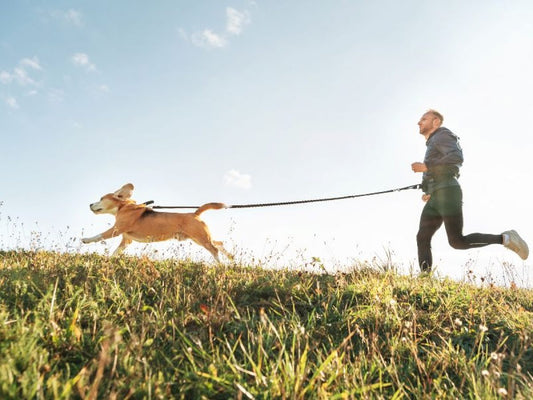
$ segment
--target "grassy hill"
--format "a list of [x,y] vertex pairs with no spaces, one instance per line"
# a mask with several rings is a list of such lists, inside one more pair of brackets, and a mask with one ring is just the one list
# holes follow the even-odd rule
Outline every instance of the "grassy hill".
[[108,398],[113,399],[248,399],[391,399],[458,398],[462,399],[533,398],[533,290],[513,288],[477,287],[453,281],[403,276],[359,266],[344,274],[328,275],[285,270],[267,270],[256,267],[204,265],[185,261],[154,261],[144,258],[110,258],[93,255],[73,255],[45,252],[0,252],[0,399]]

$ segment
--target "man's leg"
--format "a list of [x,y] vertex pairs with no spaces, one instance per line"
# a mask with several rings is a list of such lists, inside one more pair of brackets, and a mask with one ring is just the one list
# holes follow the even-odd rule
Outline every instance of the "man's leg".
[[462,192],[460,186],[452,186],[454,187],[444,188],[438,191],[439,200],[438,205],[439,210],[443,216],[444,223],[449,243],[454,249],[467,249],[483,247],[492,244],[503,244],[503,238],[501,234],[499,235],[479,233],[475,233],[463,236]]
[[500,233],[499,235],[479,233],[475,233],[464,236],[462,234],[462,217],[454,216],[456,217],[444,217],[444,222],[450,246],[456,249],[469,249],[482,247],[493,244],[503,244],[503,237]]
[[431,241],[432,237],[442,224],[443,220],[441,216],[432,208],[431,200],[425,205],[420,218],[419,229],[417,235],[418,259],[421,271],[426,272],[431,271],[433,260],[432,262]]

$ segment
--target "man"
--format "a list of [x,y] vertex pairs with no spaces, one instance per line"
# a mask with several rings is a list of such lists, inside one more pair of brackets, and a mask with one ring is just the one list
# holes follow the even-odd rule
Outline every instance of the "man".
[[468,249],[486,246],[492,244],[501,244],[517,253],[523,260],[527,259],[529,251],[526,243],[513,229],[497,235],[491,234],[475,233],[463,236],[462,191],[458,181],[459,169],[463,162],[463,152],[458,142],[459,138],[448,129],[442,126],[443,116],[435,110],[427,110],[418,122],[420,134],[425,137],[427,148],[423,162],[416,162],[411,165],[412,169],[415,173],[423,172],[422,188],[424,192],[422,198],[426,203],[422,211],[417,239],[419,266],[423,272],[430,272],[433,265],[431,246],[431,238],[444,222],[449,244],[456,249]]

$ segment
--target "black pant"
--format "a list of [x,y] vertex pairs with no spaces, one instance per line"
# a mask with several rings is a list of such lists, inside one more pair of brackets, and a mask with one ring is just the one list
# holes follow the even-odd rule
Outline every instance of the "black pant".
[[449,244],[456,249],[468,249],[482,247],[491,244],[502,244],[502,235],[498,235],[475,233],[463,236],[462,190],[460,186],[450,186],[435,191],[431,196],[430,200],[425,205],[421,215],[417,240],[419,264],[422,271],[430,271],[433,263],[431,249],[431,238],[444,222]]

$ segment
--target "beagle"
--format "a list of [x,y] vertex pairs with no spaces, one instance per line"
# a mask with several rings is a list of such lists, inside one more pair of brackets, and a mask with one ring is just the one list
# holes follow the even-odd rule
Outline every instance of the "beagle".
[[81,239],[83,243],[89,243],[101,241],[122,235],[122,241],[114,252],[113,256],[119,255],[132,241],[143,242],[152,242],[173,239],[183,240],[190,239],[210,252],[218,263],[219,261],[219,251],[232,260],[232,255],[225,250],[222,242],[212,240],[208,227],[199,217],[205,210],[227,208],[223,203],[208,203],[201,206],[194,213],[181,213],[157,212],[143,204],[138,204],[131,198],[134,187],[130,182],[113,193],[106,194],[97,202],[90,204],[90,209],[96,214],[111,214],[115,216],[115,225],[108,230],[93,237]]

